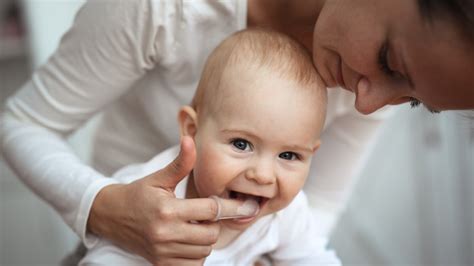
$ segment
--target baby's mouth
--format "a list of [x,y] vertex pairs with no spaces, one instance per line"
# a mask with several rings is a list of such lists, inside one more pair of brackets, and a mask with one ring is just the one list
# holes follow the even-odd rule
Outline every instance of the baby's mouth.
[[227,210],[222,213],[223,207],[219,196],[212,195],[210,198],[214,199],[218,206],[218,210],[214,221],[223,220],[231,220],[238,223],[242,224],[246,224],[252,221],[259,216],[260,212],[268,201],[269,198],[261,196],[240,192],[233,190],[227,190],[225,194],[220,197],[224,198],[231,199],[241,202],[240,206],[238,207],[232,215],[224,214],[229,212]]
[[259,209],[262,209],[265,204],[269,199],[269,198],[261,196],[244,193],[232,190],[230,190],[229,193],[229,199],[234,199],[245,202],[245,201],[250,200],[252,200],[258,203],[259,207]]

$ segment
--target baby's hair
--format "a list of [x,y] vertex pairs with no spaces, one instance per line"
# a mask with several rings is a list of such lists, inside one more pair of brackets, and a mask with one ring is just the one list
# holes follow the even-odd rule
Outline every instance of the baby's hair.
[[[275,31],[266,29],[254,28],[240,31],[235,33],[226,39],[212,52],[208,58],[205,66],[195,95],[193,99],[192,106],[195,110],[198,110],[202,102],[211,99],[206,99],[207,95],[212,95],[213,99],[218,92],[224,72],[230,69],[241,69],[247,71],[253,71],[264,76],[270,71],[273,75],[279,75],[279,77],[294,81],[301,85],[317,90],[324,90],[321,94],[324,99],[325,95],[324,86],[316,71],[309,54],[303,46],[290,37]],[[238,77],[239,73],[231,73]]]

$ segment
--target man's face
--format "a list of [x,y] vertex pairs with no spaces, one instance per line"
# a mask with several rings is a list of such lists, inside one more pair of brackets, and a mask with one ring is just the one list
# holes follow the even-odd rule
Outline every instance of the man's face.
[[239,230],[245,229],[259,217],[278,211],[288,205],[301,189],[307,176],[312,155],[319,144],[319,135],[324,118],[321,111],[326,107],[316,106],[323,103],[312,88],[301,88],[293,82],[277,77],[260,78],[255,82],[251,81],[257,77],[242,70],[237,78],[224,77],[220,87],[226,87],[226,92],[218,92],[224,95],[219,102],[219,106],[205,115],[198,116],[197,132],[194,137],[196,145],[197,159],[193,173],[196,189],[200,198],[212,195],[243,200],[254,199],[260,204],[260,210],[257,216],[253,218],[220,221],[222,225]]
[[410,101],[414,103],[419,100],[431,110],[466,109],[474,109],[474,44],[463,37],[463,33],[446,17],[436,17],[431,24],[422,17],[415,0],[333,0],[327,2],[321,12],[315,27],[313,39],[313,59],[320,74],[329,87],[340,86],[356,94],[355,108],[362,113],[368,114],[388,104],[397,104]]

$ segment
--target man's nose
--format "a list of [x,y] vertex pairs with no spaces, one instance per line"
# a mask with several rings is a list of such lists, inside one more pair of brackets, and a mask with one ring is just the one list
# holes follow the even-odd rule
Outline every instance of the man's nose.
[[360,113],[365,114],[369,114],[389,104],[397,104],[402,102],[406,102],[406,100],[400,100],[408,97],[404,97],[403,88],[393,88],[385,84],[381,84],[371,83],[366,77],[362,77],[357,85],[356,94],[355,107]]
[[245,176],[247,179],[255,182],[260,185],[267,185],[271,184],[275,182],[275,175],[276,177],[275,171],[274,160],[270,158],[254,158],[251,165],[247,170]]

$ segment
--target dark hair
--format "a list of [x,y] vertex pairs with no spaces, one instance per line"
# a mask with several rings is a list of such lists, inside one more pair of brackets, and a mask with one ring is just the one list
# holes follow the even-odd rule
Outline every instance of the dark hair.
[[454,21],[467,36],[472,40],[474,40],[474,0],[418,0],[418,4],[420,9],[421,14],[430,21],[431,21],[438,16],[447,16]]

